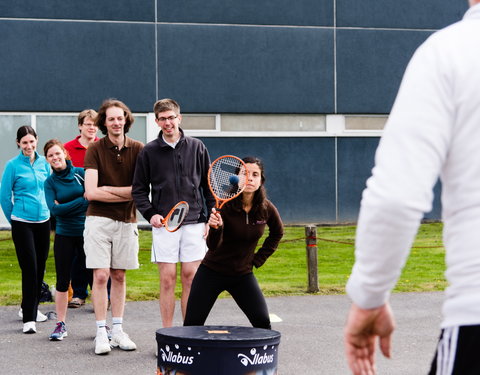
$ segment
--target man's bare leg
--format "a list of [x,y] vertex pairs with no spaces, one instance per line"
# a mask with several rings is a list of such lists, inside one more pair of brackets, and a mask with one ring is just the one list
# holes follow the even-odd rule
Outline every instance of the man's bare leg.
[[163,327],[171,327],[173,324],[173,319],[175,307],[175,300],[176,270],[176,263],[158,263],[159,276],[160,280],[160,293],[159,298],[161,318]]

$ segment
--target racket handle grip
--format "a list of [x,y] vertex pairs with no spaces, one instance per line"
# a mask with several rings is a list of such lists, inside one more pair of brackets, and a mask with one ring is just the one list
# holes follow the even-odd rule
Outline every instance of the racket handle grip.
[[[212,215],[216,216],[219,216],[220,212],[220,209],[218,208],[212,208],[212,210],[211,217]],[[213,225],[209,224],[210,227],[214,229],[217,229],[221,226],[217,225]],[[210,219],[209,220],[210,222]]]

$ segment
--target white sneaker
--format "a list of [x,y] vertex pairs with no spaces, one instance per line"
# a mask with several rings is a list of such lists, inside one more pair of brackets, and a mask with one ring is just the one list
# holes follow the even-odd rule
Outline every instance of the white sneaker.
[[44,322],[48,320],[47,316],[43,314],[43,313],[39,311],[41,310],[37,310],[37,314],[36,321],[39,322]]
[[23,333],[28,334],[36,333],[36,323],[32,321],[24,323],[23,328]]
[[[40,310],[37,310],[37,314],[36,321],[39,322],[44,322],[48,319],[47,316],[40,312]],[[22,320],[23,318],[23,313],[22,309],[20,309],[18,315]]]
[[118,347],[123,350],[129,351],[134,350],[137,348],[135,343],[129,338],[128,334],[122,331],[118,331],[120,332],[112,332],[112,334],[111,343],[112,347]]
[[111,348],[108,337],[106,331],[99,331],[96,336],[94,342],[95,340],[95,354],[100,355],[104,354],[108,354],[111,350]]

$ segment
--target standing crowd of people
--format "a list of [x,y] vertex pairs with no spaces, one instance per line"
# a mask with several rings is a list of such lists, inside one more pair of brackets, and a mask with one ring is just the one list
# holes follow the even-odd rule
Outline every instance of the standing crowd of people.
[[[160,312],[164,328],[172,325],[178,262],[182,286],[181,307],[185,325],[203,325],[219,294],[228,290],[254,327],[270,328],[268,307],[251,269],[262,266],[276,249],[283,234],[283,225],[277,208],[266,198],[264,165],[258,158],[244,158],[248,179],[244,191],[217,211],[207,181],[210,158],[205,145],[199,140],[186,136],[180,127],[182,119],[178,103],[171,99],[163,99],[154,104],[155,121],[160,128],[159,137],[145,145],[126,136],[134,121],[130,108],[118,100],[106,100],[98,111],[83,111],[79,122],[80,136],[64,145],[55,138],[46,142],[43,157],[37,152],[38,138],[32,126],[20,126],[16,138],[19,154],[7,162],[3,173],[0,194],[1,206],[10,224],[22,279],[21,315],[24,333],[36,333],[35,322],[47,319],[38,309],[41,287],[50,245],[50,216],[56,219],[54,250],[57,281],[56,309],[58,321],[49,339],[60,340],[67,336],[66,316],[70,281],[78,290],[74,296],[80,306],[85,301],[87,285],[91,284],[96,323],[95,354],[107,354],[113,346],[125,350],[136,350],[136,345],[123,329],[126,288],[126,270],[138,268],[138,238],[136,208],[152,226],[152,261],[158,265],[160,281]],[[432,207],[433,188],[439,176],[442,183],[442,202],[448,283],[438,348],[431,366],[430,375],[479,374],[480,366],[476,353],[480,327],[480,258],[477,247],[480,242],[480,95],[480,0],[469,0],[470,8],[461,21],[434,34],[416,51],[409,64],[377,151],[374,169],[363,194],[356,236],[355,263],[347,285],[347,292],[353,301],[344,330],[345,352],[350,369],[354,375],[372,375],[376,373],[376,344],[385,356],[390,357],[392,332],[396,326],[388,297],[399,276],[424,213]],[[190,210],[181,229],[171,234],[164,228],[163,218],[180,199],[188,202]],[[107,333],[106,324],[109,295],[112,313],[112,331]],[[255,251],[266,227],[269,232],[259,249]],[[105,135],[96,139],[97,128]]]
[[[68,307],[78,307],[84,305],[90,288],[96,323],[94,354],[107,354],[115,347],[128,351],[136,349],[136,344],[123,329],[126,289],[126,270],[139,268],[138,255],[139,247],[136,209],[152,226],[151,261],[158,266],[160,283],[159,304],[163,328],[173,325],[177,263],[180,263],[181,297],[181,310],[185,325],[203,324],[219,293],[228,290],[254,327],[271,328],[267,305],[252,271],[253,267],[260,267],[276,249],[283,234],[283,224],[276,208],[266,197],[264,167],[259,159],[251,157],[243,159],[249,171],[244,192],[236,199],[226,204],[221,214],[214,209],[215,200],[208,186],[209,152],[200,140],[185,135],[181,127],[182,116],[179,104],[173,99],[161,99],[154,104],[155,121],[160,130],[157,138],[145,145],[126,135],[135,121],[129,107],[119,100],[107,99],[97,111],[90,109],[82,111],[78,117],[79,136],[64,144],[57,139],[50,139],[44,144],[44,157],[37,152],[38,137],[32,126],[21,126],[17,132],[16,142],[20,150],[19,155],[8,161],[3,173],[0,194],[2,209],[11,225],[12,235],[22,275],[22,300],[20,313],[23,320],[23,333],[36,333],[36,322],[48,320],[38,309],[41,288],[50,245],[51,220],[55,220],[54,252],[56,276],[56,324],[48,339],[59,342],[69,335],[66,322]],[[174,232],[167,231],[162,220],[179,200],[189,203],[189,211],[180,228]],[[254,250],[267,227],[269,233],[259,250]],[[107,325],[107,311],[111,303],[111,330]],[[99,129],[104,136],[99,139],[96,134]],[[69,300],[69,286],[74,290]],[[249,242],[238,241],[247,237]]]

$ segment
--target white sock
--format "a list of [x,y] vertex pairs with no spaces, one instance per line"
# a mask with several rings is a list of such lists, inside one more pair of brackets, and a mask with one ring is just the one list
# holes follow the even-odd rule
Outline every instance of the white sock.
[[99,320],[101,321],[96,321],[97,329],[97,334],[103,332],[107,333],[106,332],[106,320]]
[[112,333],[118,332],[122,332],[123,330],[122,325],[123,321],[123,317],[112,317]]

